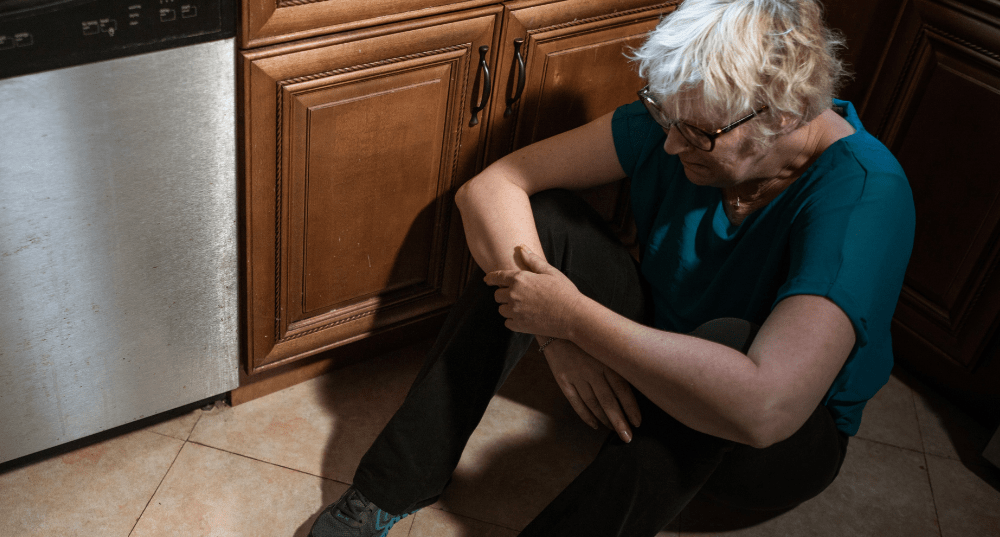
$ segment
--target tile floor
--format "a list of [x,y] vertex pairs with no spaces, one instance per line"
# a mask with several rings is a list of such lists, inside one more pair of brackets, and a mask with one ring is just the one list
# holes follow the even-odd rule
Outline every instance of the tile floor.
[[[419,346],[355,365],[234,408],[219,404],[26,465],[10,466],[0,473],[0,537],[55,536],[145,537],[160,536],[306,536],[316,514],[346,489],[361,456],[402,399],[419,366],[422,350]],[[907,536],[969,537],[1000,536],[1000,472],[978,457],[990,433],[907,377],[897,374],[869,405],[860,434],[852,440],[840,478],[820,496],[781,516],[764,518],[726,511],[697,498],[660,537],[704,535],[747,536]],[[533,352],[517,367],[472,438],[450,486],[438,503],[400,522],[389,537],[513,537],[579,471],[597,451],[602,436],[579,422],[553,382],[543,358]]]

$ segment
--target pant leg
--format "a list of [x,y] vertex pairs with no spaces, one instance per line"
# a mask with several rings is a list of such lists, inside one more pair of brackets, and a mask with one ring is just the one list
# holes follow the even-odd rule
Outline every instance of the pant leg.
[[677,421],[640,395],[639,400],[643,418],[641,426],[634,429],[631,443],[624,443],[617,435],[609,434],[596,459],[521,532],[521,537],[652,537],[674,518],[703,486],[728,451],[734,446],[733,442],[695,431]]
[[801,428],[789,438],[764,449],[738,444],[725,458],[704,487],[705,495],[721,503],[745,510],[776,511],[788,510],[817,495],[827,488],[838,474],[846,455],[849,437],[837,429],[833,418],[826,406],[820,405]]
[[[402,405],[362,459],[354,478],[354,485],[378,506],[394,515],[431,503],[441,493],[458,463],[467,441],[480,421],[490,400],[531,343],[533,336],[508,331],[493,297],[495,288],[484,285],[481,274],[474,277],[450,313],[422,368]],[[532,207],[546,258],[569,277],[583,293],[623,315],[638,318],[647,312],[644,290],[634,262],[596,212],[578,197],[565,191],[549,191],[532,196]]]
[[[680,423],[645,398],[640,397],[644,423],[634,430],[632,442],[627,444],[611,434],[595,460],[521,532],[521,537],[593,536],[598,537],[652,537],[677,516],[690,500],[704,488],[714,491],[719,500],[738,505],[772,509],[795,505],[819,493],[833,480],[842,462],[846,442],[834,426],[826,407],[820,406],[802,428],[789,439],[764,449],[757,449],[696,431]],[[756,334],[756,327],[745,321],[721,318],[701,326],[691,334],[745,351]]]

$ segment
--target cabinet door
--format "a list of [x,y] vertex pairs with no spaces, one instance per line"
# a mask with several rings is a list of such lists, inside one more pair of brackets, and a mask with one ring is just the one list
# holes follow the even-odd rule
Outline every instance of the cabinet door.
[[996,400],[1000,387],[996,357],[987,352],[990,339],[996,331],[1000,312],[1000,282],[996,270],[1000,261],[1000,182],[995,158],[1000,152],[1000,19],[963,6],[918,0],[907,4],[863,116],[867,127],[877,134],[903,165],[913,191],[917,219],[915,243],[893,327],[897,358],[942,381],[955,391]]
[[452,192],[481,165],[486,118],[472,124],[472,111],[485,87],[480,50],[489,48],[482,60],[492,65],[495,34],[501,11],[497,6],[372,32],[352,33],[244,54],[247,257],[249,372],[255,372],[439,312],[455,301],[467,269],[467,258]]
[[[640,45],[664,14],[671,12],[679,2],[654,2],[638,0],[593,1],[589,0],[565,0],[554,2],[523,1],[509,3],[502,40],[502,53],[498,70],[498,94],[494,99],[487,161],[493,161],[516,149],[584,124],[636,99],[636,93],[644,84],[626,55],[629,50]],[[585,197],[609,220],[622,226],[628,197],[627,186],[621,182],[585,193]],[[523,83],[523,92],[518,96],[518,89]]]

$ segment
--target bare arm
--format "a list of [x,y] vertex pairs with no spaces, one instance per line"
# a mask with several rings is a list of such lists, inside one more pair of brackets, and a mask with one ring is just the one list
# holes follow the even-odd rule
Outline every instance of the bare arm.
[[760,447],[765,447],[790,436],[802,425],[820,402],[850,353],[855,341],[853,328],[845,313],[827,298],[809,295],[796,295],[781,301],[765,322],[746,355],[728,347],[694,337],[666,332],[636,324],[599,306],[584,309],[569,332],[569,338],[590,354],[617,371],[659,406],[687,425],[703,432]]
[[487,275],[487,282],[507,288],[501,312],[508,320],[508,327],[566,339],[618,373],[676,419],[701,432],[760,447],[766,446],[790,436],[802,425],[822,399],[856,342],[853,328],[845,313],[827,298],[809,295],[797,295],[781,300],[767,319],[746,354],[716,343],[689,336],[659,330],[627,320],[579,293],[568,279],[537,256],[529,254],[519,261],[529,267],[531,271],[500,271]]
[[[537,252],[542,253],[529,200],[530,195],[550,188],[582,189],[622,179],[625,173],[618,161],[611,130],[612,114],[607,114],[591,123],[524,148],[496,162],[463,186],[456,195],[470,249],[477,263],[486,271],[518,268],[517,259],[512,255],[517,244],[528,244]],[[629,424],[639,425],[641,416],[629,384],[612,369],[594,359],[574,345],[559,340],[544,352],[557,383],[578,415],[595,429],[601,424],[617,432],[626,442],[632,438]]]
[[455,198],[461,213],[468,243],[475,261],[487,272],[504,268],[516,268],[513,254],[515,245],[526,244],[541,255],[541,249],[528,199],[534,193],[553,188],[582,189],[607,183],[623,178],[625,174],[618,161],[611,132],[611,113],[588,124],[521,149],[499,160],[461,187]]

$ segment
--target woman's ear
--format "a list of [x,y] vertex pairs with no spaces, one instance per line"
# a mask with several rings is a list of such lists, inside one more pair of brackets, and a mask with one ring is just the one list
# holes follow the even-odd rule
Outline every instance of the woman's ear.
[[784,135],[792,132],[799,128],[805,124],[800,118],[795,118],[783,113],[779,113],[780,122],[779,125],[778,135]]

